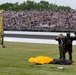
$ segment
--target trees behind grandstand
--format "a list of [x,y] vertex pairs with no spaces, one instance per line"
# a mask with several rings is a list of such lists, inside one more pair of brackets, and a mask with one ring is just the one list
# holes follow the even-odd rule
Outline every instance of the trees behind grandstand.
[[72,9],[68,6],[64,7],[66,6],[58,6],[55,4],[50,4],[49,2],[45,1],[41,1],[38,3],[33,1],[27,0],[28,1],[21,3],[23,4],[18,4],[18,2],[14,3],[7,3],[0,5],[0,10],[15,10],[13,11],[22,10],[34,10],[41,11],[45,10],[49,11],[50,10],[54,11],[61,10],[66,10],[70,11]]

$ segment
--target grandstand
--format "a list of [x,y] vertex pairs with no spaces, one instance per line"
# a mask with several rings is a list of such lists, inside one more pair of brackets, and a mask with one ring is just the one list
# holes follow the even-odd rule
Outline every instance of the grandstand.
[[76,24],[75,26],[76,22],[76,11],[72,10],[73,11],[66,11],[68,10],[64,11],[65,10],[57,11],[40,11],[32,10],[26,11],[27,10],[23,11],[4,11],[4,30],[19,31],[37,31],[52,32],[50,31],[55,32],[55,31],[58,32],[65,32],[69,31],[72,32],[76,31]]

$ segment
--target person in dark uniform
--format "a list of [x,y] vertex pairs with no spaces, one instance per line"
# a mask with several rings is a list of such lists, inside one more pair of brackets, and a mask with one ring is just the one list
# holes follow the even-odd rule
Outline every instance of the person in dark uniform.
[[72,44],[73,40],[76,40],[76,34],[75,32],[75,37],[70,36],[70,33],[67,33],[64,39],[64,52],[65,50],[63,57],[65,59],[66,59],[66,55],[65,55],[67,51],[69,55],[69,60],[73,61],[72,60],[72,50],[73,52],[72,48]]
[[63,53],[64,49],[63,43],[64,39],[64,38],[63,34],[59,34],[55,39],[57,42],[58,40],[59,48],[59,56],[60,54],[59,59],[64,59],[63,57],[64,53],[63,55],[64,51]]

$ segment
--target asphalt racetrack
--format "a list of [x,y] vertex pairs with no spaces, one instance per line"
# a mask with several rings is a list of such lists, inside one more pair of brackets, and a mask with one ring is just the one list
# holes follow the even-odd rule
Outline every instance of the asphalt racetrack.
[[[4,31],[4,41],[18,42],[22,42],[33,43],[37,43],[50,44],[58,44],[58,43],[55,39],[58,35],[59,34],[62,32],[58,33],[60,32],[28,32],[24,31],[26,32],[20,31]],[[76,45],[76,40],[72,43],[75,45]],[[74,33],[71,33],[71,36],[75,36]],[[61,33],[65,36],[66,36],[66,33]]]
[[29,38],[42,39],[55,39],[56,37],[57,36],[47,35],[33,35],[29,34],[31,35],[25,34],[4,34],[4,37],[10,37],[14,38],[12,37],[21,38]]

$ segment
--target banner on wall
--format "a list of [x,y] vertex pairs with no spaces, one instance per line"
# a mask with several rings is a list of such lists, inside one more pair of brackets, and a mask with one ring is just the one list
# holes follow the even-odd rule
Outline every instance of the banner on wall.
[[3,12],[4,11],[0,10],[0,44],[3,45]]

